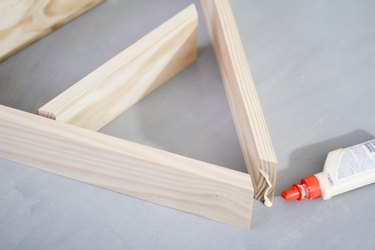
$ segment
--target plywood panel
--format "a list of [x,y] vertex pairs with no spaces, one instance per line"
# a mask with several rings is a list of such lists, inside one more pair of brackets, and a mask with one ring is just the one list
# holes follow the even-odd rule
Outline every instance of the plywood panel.
[[0,0],[0,61],[4,59],[23,48],[78,16],[103,1],[104,0],[79,0],[81,1],[72,0]]

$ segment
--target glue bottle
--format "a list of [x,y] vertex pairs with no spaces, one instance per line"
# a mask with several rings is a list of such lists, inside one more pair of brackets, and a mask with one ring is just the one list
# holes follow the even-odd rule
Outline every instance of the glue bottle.
[[325,162],[323,171],[314,175],[306,177],[301,180],[301,184],[294,184],[288,189],[284,190],[281,194],[282,197],[287,200],[301,200],[305,198],[310,199],[321,197],[325,200],[329,199],[334,196],[375,182],[375,139],[348,148],[335,150],[329,153]]

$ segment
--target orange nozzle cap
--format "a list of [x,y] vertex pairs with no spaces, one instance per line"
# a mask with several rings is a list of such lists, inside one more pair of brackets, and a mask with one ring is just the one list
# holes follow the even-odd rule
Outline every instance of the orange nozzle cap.
[[293,184],[293,186],[288,189],[284,190],[281,194],[281,195],[284,199],[288,201],[295,200],[300,200],[302,199],[300,189],[299,189],[297,184]]
[[306,177],[301,180],[301,184],[294,184],[288,189],[284,190],[281,194],[281,195],[284,199],[288,201],[295,200],[300,200],[305,198],[312,199],[316,198],[321,196],[321,191],[320,186],[318,180],[315,176],[309,176],[307,177]]

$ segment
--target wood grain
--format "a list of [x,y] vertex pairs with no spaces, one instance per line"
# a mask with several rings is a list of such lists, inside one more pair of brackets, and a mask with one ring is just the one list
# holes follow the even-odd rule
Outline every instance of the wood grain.
[[52,31],[56,29],[103,1],[104,0],[82,0],[78,1],[74,0],[0,0],[0,61],[1,61]]
[[59,123],[49,119],[0,105],[0,157],[12,160],[50,172],[145,200],[218,221],[245,228],[249,228],[252,205],[253,191],[250,177],[246,174],[188,158],[138,144],[116,138],[93,131],[66,124]]
[[176,74],[196,60],[197,56],[197,30],[198,20],[195,6],[191,5],[122,52],[106,63],[39,109],[39,115],[63,122],[94,130],[101,128]]
[[235,21],[229,0],[201,0],[211,38],[223,80],[224,85],[242,150],[248,170],[252,178],[255,192],[255,198],[268,203],[272,201],[274,193],[277,169],[277,160],[266,124],[259,100],[240,37]]

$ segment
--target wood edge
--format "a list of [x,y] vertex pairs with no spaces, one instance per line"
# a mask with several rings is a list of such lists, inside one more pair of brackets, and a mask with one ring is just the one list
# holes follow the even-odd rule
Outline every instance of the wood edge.
[[[180,25],[188,22],[190,18],[197,18],[197,14],[196,9],[194,4],[190,5],[175,15],[158,26],[123,50],[108,60],[77,82],[41,107],[42,109],[46,109],[53,110],[59,108],[54,106],[63,105],[59,103],[66,101],[65,95],[72,91],[81,90],[76,92],[86,92],[88,87],[88,83],[86,82],[90,82],[91,78],[95,78],[99,72],[105,70],[109,70],[108,65],[115,64],[115,62],[121,60],[123,64],[126,64],[133,60],[136,56],[140,54],[162,38],[159,31],[161,28],[165,29],[166,26],[172,26],[171,24],[177,19],[181,16],[185,16],[181,22],[180,20]],[[169,27],[167,31],[163,31],[163,36],[170,32],[171,28]],[[76,95],[75,97],[71,97],[71,99],[78,97]],[[134,52],[135,49],[138,49],[138,51]],[[78,95],[82,96],[83,94]]]
[[[163,23],[155,28],[144,36],[116,55],[94,70],[79,81],[71,86],[39,108],[39,115],[49,118],[53,117],[58,120],[58,114],[60,109],[70,101],[66,100],[76,100],[83,96],[90,91],[90,87],[93,85],[99,85],[102,81],[94,82],[90,80],[96,78],[99,72],[106,70],[113,64],[119,60],[123,61],[124,65],[131,62],[137,55],[141,54],[155,43],[161,40],[167,34],[175,30],[178,26],[174,24],[175,20],[181,19],[178,25],[183,26],[188,25],[191,21],[195,27],[190,34],[197,37],[198,33],[198,15],[195,4],[191,4]],[[160,86],[196,61],[198,55],[197,44],[197,40],[195,43],[194,54],[191,61],[188,62],[183,68],[179,70],[167,80],[163,82]],[[138,102],[158,88],[158,86],[141,98],[135,103],[132,106]],[[160,30],[163,29],[163,35],[160,35]],[[78,94],[70,95],[71,92],[74,92]],[[100,129],[104,125],[96,129]],[[138,50],[134,52],[135,49]]]

